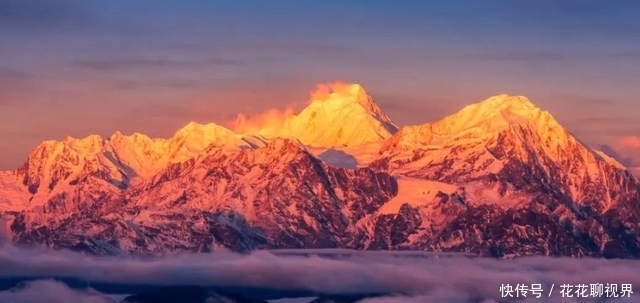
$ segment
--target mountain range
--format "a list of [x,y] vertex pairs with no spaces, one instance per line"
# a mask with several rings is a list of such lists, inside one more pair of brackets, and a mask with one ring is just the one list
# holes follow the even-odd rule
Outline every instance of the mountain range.
[[508,258],[528,255],[625,258],[640,257],[640,197],[638,180],[618,161],[582,143],[547,113],[522,96],[498,95],[468,106],[436,122],[398,128],[360,85],[334,83],[313,94],[308,106],[276,127],[267,127],[254,132],[238,133],[217,124],[190,123],[165,140],[138,133],[127,135],[117,132],[105,139],[95,134],[82,139],[67,137],[60,141],[45,141],[31,151],[20,168],[0,173],[0,220],[12,242],[21,245],[41,245],[102,255],[125,254],[152,255],[223,250],[245,252],[265,248],[334,248],[449,251]]

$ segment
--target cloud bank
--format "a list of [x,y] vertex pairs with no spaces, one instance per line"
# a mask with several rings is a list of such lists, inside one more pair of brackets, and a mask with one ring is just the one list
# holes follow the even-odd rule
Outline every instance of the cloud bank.
[[115,303],[116,301],[110,299],[106,296],[92,290],[86,291],[82,291],[72,290],[64,284],[59,282],[48,280],[40,280],[26,283],[18,289],[0,292],[0,302],[15,303],[100,303]]
[[640,137],[636,136],[628,136],[623,138],[616,143],[611,145],[601,145],[600,148],[604,153],[615,159],[628,169],[633,174],[640,177]]
[[[562,299],[558,290],[560,284],[583,284],[600,283],[631,284],[635,287],[640,287],[640,261],[622,260],[547,258],[526,258],[511,260],[499,260],[479,258],[395,258],[377,254],[371,257],[358,255],[343,259],[332,259],[316,257],[280,257],[265,251],[260,251],[247,255],[224,253],[181,255],[149,260],[143,260],[131,258],[93,257],[70,252],[39,250],[26,250],[4,245],[0,250],[0,280],[18,277],[25,278],[70,278],[82,281],[100,290],[97,284],[166,286],[171,285],[190,285],[223,288],[250,288],[297,292],[311,292],[319,295],[346,294],[389,294],[391,297],[366,300],[361,303],[406,302],[502,302],[500,288],[501,284],[542,284],[547,293],[551,284],[555,284],[555,291],[550,298],[534,299],[530,302],[597,302],[590,298]],[[0,302],[38,302],[38,294],[69,299],[73,296],[88,296],[87,301],[75,300],[58,302],[104,302],[93,292],[71,290],[56,282],[38,280],[18,291],[6,290],[0,293]],[[639,291],[626,301],[619,299],[614,302],[625,302],[638,301]]]
[[259,134],[267,136],[275,136],[285,127],[287,120],[294,116],[295,110],[290,106],[283,111],[276,109],[270,109],[264,112],[252,115],[238,114],[234,121],[229,123],[229,128],[235,132],[240,134],[244,133]]

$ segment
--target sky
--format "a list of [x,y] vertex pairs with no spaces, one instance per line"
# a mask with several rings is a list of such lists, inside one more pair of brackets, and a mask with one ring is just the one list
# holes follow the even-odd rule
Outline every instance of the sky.
[[31,149],[44,140],[100,134],[106,137],[118,130],[124,133],[142,132],[151,136],[167,137],[189,121],[229,124],[239,113],[255,114],[274,108],[303,107],[316,84],[338,80],[360,83],[398,125],[421,124],[446,116],[466,105],[500,93],[525,95],[541,108],[546,109],[582,141],[616,155],[628,165],[640,164],[640,139],[639,108],[640,84],[640,0],[547,0],[525,1],[499,0],[394,1],[318,0],[274,0],[270,1],[228,0],[116,0],[108,1],[86,0],[0,0],[0,151],[0,169],[13,169],[21,164]]

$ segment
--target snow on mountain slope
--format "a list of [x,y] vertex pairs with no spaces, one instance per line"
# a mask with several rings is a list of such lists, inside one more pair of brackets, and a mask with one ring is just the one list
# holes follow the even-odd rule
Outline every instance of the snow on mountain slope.
[[82,244],[94,253],[122,251],[132,253],[169,253],[175,250],[212,250],[217,244],[239,250],[249,250],[258,246],[277,247],[342,247],[353,241],[352,236],[356,234],[354,222],[372,213],[397,193],[397,184],[391,176],[364,168],[351,170],[329,166],[307,152],[301,144],[291,139],[275,139],[262,148],[242,150],[236,153],[224,153],[220,147],[210,146],[202,156],[171,165],[147,181],[112,195],[109,199],[88,205],[76,205],[68,218],[61,220],[59,215],[48,216],[25,212],[18,216],[13,225],[16,241],[24,243],[43,242],[55,247],[75,248]]
[[376,142],[372,143],[368,143],[354,146],[347,146],[327,148],[307,147],[307,150],[328,164],[339,167],[354,169],[358,167],[364,167],[368,165],[379,158],[379,152],[382,142]]
[[18,179],[14,171],[0,171],[0,210],[5,211],[19,211],[25,209],[28,205],[27,203],[31,195],[28,190]]
[[241,147],[249,147],[248,143],[230,130],[221,126],[211,123],[203,125],[193,122],[190,123],[176,132],[174,136],[167,141],[168,148],[169,162],[182,162],[191,158],[205,150],[209,145],[219,146],[236,150]]
[[139,133],[135,133],[129,136],[124,135],[119,131],[114,134],[105,140],[102,152],[106,154],[113,162],[121,164],[125,169],[126,174],[131,177],[140,176],[149,176],[159,169],[160,164],[165,157],[166,147],[166,140],[160,139],[152,139],[145,135]]
[[[326,220],[325,216],[339,216],[328,221],[334,224],[343,224],[372,212],[387,199],[394,195],[396,186],[394,180],[386,174],[377,175],[367,169],[349,170],[328,166],[311,155],[296,140],[286,139],[275,139],[263,148],[252,150],[244,150],[235,154],[223,154],[213,147],[206,155],[191,163],[171,169],[159,174],[131,198],[136,206],[173,207],[179,202],[182,206],[201,210],[216,211],[228,210],[241,213],[249,223],[260,225],[267,230],[288,230],[293,227],[298,228],[302,222],[321,234],[324,227],[317,222]],[[286,220],[302,220],[292,225],[281,222],[282,218]],[[269,229],[265,224],[278,224]],[[354,182],[358,184],[358,188],[353,188]],[[379,198],[379,193],[388,198]],[[200,183],[204,186],[193,186]]]
[[149,178],[172,163],[182,162],[197,156],[209,146],[223,146],[226,152],[236,152],[243,148],[251,148],[258,144],[249,142],[225,128],[214,124],[201,125],[193,122],[176,132],[174,136],[168,139],[152,139],[142,134],[136,133],[128,137],[118,132],[105,139],[95,134],[79,140],[68,136],[62,141],[45,141],[30,152],[24,164],[15,171],[3,173],[0,177],[0,183],[3,195],[2,201],[8,211],[41,206],[46,203],[62,203],[57,212],[70,207],[71,200],[94,200],[85,196],[91,193],[99,196],[119,191],[130,186],[134,180]]
[[[76,183],[87,178],[96,178],[96,185],[108,187],[97,192],[116,190],[127,187],[134,183],[150,178],[173,163],[184,162],[200,155],[209,145],[224,146],[227,152],[236,152],[244,148],[263,148],[272,138],[251,134],[235,134],[230,130],[212,123],[204,125],[191,122],[168,139],[151,138],[138,132],[126,137],[120,131],[105,139],[95,135],[80,139],[68,137],[61,141],[46,141],[33,151],[23,166],[10,176],[2,178],[1,183],[6,190],[4,198],[7,209],[19,209],[23,207],[37,207],[52,199],[73,199]],[[375,142],[392,135],[398,129],[375,103],[359,84],[334,83],[321,86],[312,96],[309,106],[299,114],[286,121],[285,126],[275,137],[296,138],[306,145],[326,147],[320,156],[339,166],[352,168],[365,165],[373,160],[373,148],[364,148],[364,153],[360,153],[363,143]],[[334,150],[325,149],[335,146]]]
[[396,176],[399,190],[398,195],[394,197],[381,207],[379,214],[398,214],[405,203],[412,207],[418,207],[433,206],[433,201],[437,199],[439,195],[459,195],[464,196],[464,203],[474,206],[490,204],[497,205],[503,209],[522,207],[526,206],[526,202],[530,201],[536,197],[525,193],[515,193],[505,196],[500,195],[497,188],[475,183],[465,184],[464,186],[453,184],[416,178],[406,177],[400,175]]
[[[456,192],[442,191],[435,200],[403,205],[397,214],[373,216],[372,222],[394,225],[393,217],[420,214],[420,224],[410,226],[414,234],[403,237],[412,246],[424,246],[437,250],[489,252],[500,255],[520,255],[524,253],[586,255],[598,254],[622,256],[640,254],[640,245],[636,237],[627,237],[623,243],[611,239],[612,235],[620,236],[619,224],[624,224],[625,234],[636,234],[640,212],[637,180],[619,166],[613,165],[603,157],[584,145],[556,122],[550,114],[538,108],[522,96],[499,95],[466,107],[457,113],[438,121],[419,126],[405,127],[384,143],[380,151],[381,158],[369,166],[399,175],[457,186]],[[390,247],[392,239],[381,238],[369,244],[375,247]],[[570,252],[549,245],[558,245],[557,238],[571,245]],[[387,238],[394,227],[385,227]],[[545,240],[544,245],[536,242],[535,237]],[[441,222],[426,222],[441,217]],[[610,221],[621,213],[629,213]],[[401,225],[408,228],[402,220]]]
[[78,184],[90,180],[103,183],[107,183],[111,186],[123,188],[128,185],[129,179],[124,171],[106,156],[100,152],[102,148],[102,140],[97,134],[83,139],[75,139],[67,136],[63,141],[46,141],[31,151],[25,163],[15,171],[15,179],[33,195],[29,198],[29,206],[38,206],[55,197],[64,196],[65,192],[69,191]]
[[322,86],[313,94],[309,105],[297,115],[290,118],[285,125],[284,135],[298,139],[306,145],[320,147],[345,146],[352,146],[375,142],[389,137],[397,131],[396,127],[361,86],[357,84],[350,84],[334,83],[326,86]]
[[548,132],[547,137],[553,137],[564,130],[553,118],[549,113],[538,108],[525,97],[502,94],[491,97],[478,103],[468,105],[458,112],[435,122],[414,126],[408,126],[401,128],[397,134],[385,142],[381,149],[381,153],[397,152],[430,145],[436,147],[443,143],[456,144],[472,143],[490,137],[503,130],[508,129],[515,125],[522,125],[529,126],[542,133]]
[[1,217],[12,221],[13,241],[21,243],[41,243],[53,247],[87,251],[99,254],[127,253],[142,254],[162,254],[180,251],[208,251],[224,248],[245,251],[261,247],[343,247],[363,249],[410,249],[469,252],[494,256],[541,255],[640,257],[640,198],[638,181],[612,159],[585,146],[568,132],[552,116],[521,96],[499,95],[471,105],[440,121],[394,130],[394,126],[358,85],[337,85],[315,95],[309,107],[289,120],[283,137],[235,133],[216,125],[189,124],[170,139],[151,139],[138,133],[128,137],[117,133],[105,140],[95,136],[46,142],[32,151],[21,169],[0,174],[0,205],[13,213]]
[[203,125],[192,122],[180,129],[169,139],[150,138],[137,132],[130,136],[125,136],[118,132],[106,140],[104,151],[109,152],[119,164],[125,165],[135,176],[149,177],[161,170],[171,163],[183,162],[198,155],[210,145],[225,147],[228,151],[233,152],[243,148],[249,148],[253,146],[251,142],[245,140],[227,128],[211,123]]
[[398,194],[386,203],[380,208],[379,214],[383,215],[388,214],[398,214],[401,208],[405,203],[413,207],[424,206],[435,199],[439,192],[452,193],[457,190],[457,186],[449,184],[421,179],[397,176],[397,180],[399,190]]
[[237,131],[241,132],[256,133],[269,138],[295,138],[307,146],[328,148],[332,147],[355,146],[363,144],[376,142],[389,137],[397,131],[397,127],[375,102],[371,96],[358,84],[351,84],[336,82],[321,85],[312,93],[307,107],[296,115],[292,113],[269,115],[270,111],[264,114],[268,117],[255,122],[259,125],[246,125],[246,119],[240,119],[245,122]]
[[619,169],[623,170],[627,169],[627,168],[615,159],[602,151],[597,150],[593,150],[595,154],[602,158],[604,161],[613,166]]
[[[592,189],[601,182],[608,182],[607,177],[629,178],[628,173],[610,164],[590,148],[585,146],[558,123],[549,113],[538,108],[524,97],[518,96],[499,95],[466,107],[459,112],[434,123],[404,128],[382,145],[380,153],[389,160],[390,169],[399,174],[450,182],[464,183],[475,181],[490,182],[487,176],[504,174],[519,165],[527,165],[530,169],[537,170],[543,182],[553,183],[559,186],[559,190],[575,201],[594,200]],[[608,207],[612,200],[601,194],[600,209]],[[505,184],[501,191],[508,191],[508,184]]]

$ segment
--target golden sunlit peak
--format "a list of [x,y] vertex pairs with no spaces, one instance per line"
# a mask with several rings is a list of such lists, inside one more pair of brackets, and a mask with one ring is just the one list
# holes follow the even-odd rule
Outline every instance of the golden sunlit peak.
[[218,125],[214,123],[202,124],[191,121],[187,125],[180,129],[174,134],[174,138],[192,137],[194,136],[199,137],[203,137],[230,136],[234,133],[232,131],[222,126]]
[[500,94],[488,98],[478,103],[467,106],[463,112],[472,111],[477,113],[481,112],[489,114],[492,113],[507,112],[521,116],[530,116],[535,115],[542,111],[529,100],[529,99],[521,95]]
[[73,137],[69,135],[67,135],[63,138],[63,142],[67,143],[71,142],[76,141],[76,138]]
[[311,92],[309,104],[296,115],[291,107],[284,111],[272,109],[261,114],[247,116],[240,114],[229,126],[233,131],[239,134],[255,134],[268,138],[296,138],[306,145],[318,147],[343,146],[350,146],[377,141],[389,137],[396,132],[397,128],[359,84],[336,81],[318,85],[315,90]]
[[506,106],[513,107],[511,106],[516,106],[535,107],[527,97],[520,95],[499,94],[488,98],[480,103],[486,105],[491,105],[499,107]]
[[99,135],[93,134],[87,136],[83,138],[75,138],[69,135],[66,135],[63,140],[66,143],[90,143],[101,142],[103,138]]
[[192,130],[201,128],[203,125],[200,124],[193,121],[190,121],[189,123],[185,125],[182,129],[185,130]]
[[103,143],[103,138],[99,135],[93,134],[83,138],[75,138],[69,135],[65,136],[66,137],[62,141],[64,145],[69,146],[75,149],[77,148],[84,149],[93,150],[97,150],[101,148]]
[[361,85],[356,83],[347,83],[339,81],[335,81],[330,83],[320,84],[317,86],[315,90],[310,93],[310,103],[317,102],[323,102],[331,100],[342,99],[365,100],[369,97],[367,93]]
[[120,131],[119,130],[117,131],[110,137],[115,138],[120,138],[124,137],[124,134]]
[[192,121],[186,125],[178,131],[197,131],[216,130],[224,127],[218,125],[214,123],[202,124]]

